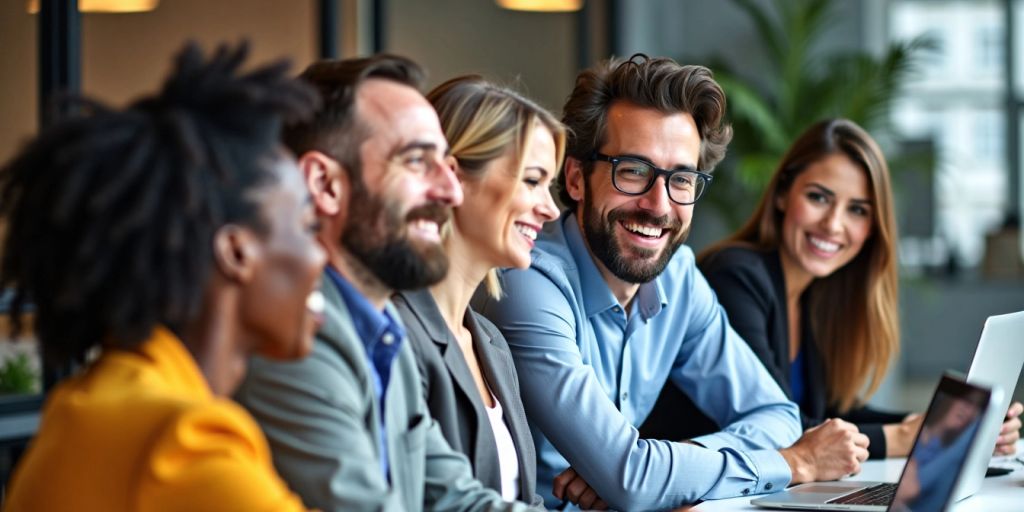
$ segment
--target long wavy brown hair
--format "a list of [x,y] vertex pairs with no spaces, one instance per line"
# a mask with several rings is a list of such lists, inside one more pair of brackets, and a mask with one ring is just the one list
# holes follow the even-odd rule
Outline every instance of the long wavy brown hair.
[[858,254],[848,263],[828,276],[814,279],[801,298],[807,304],[813,336],[824,359],[829,403],[842,412],[862,403],[876,391],[899,349],[897,252],[897,239],[889,170],[883,154],[875,141],[858,125],[848,119],[832,119],[818,122],[803,133],[786,153],[771,179],[753,214],[739,231],[702,252],[701,261],[724,248],[732,246],[745,246],[765,250],[777,250],[781,244],[780,231],[783,218],[776,199],[785,195],[797,176],[811,164],[831,154],[842,153],[864,169],[869,179],[874,211],[871,233]]

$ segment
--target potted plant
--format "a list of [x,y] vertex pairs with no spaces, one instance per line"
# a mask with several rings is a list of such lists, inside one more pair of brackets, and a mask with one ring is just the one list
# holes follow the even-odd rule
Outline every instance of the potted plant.
[[[811,124],[823,118],[844,117],[855,121],[878,138],[886,138],[891,107],[903,84],[915,72],[920,54],[936,46],[926,37],[890,44],[882,55],[874,55],[861,49],[823,54],[817,50],[838,18],[832,0],[775,0],[767,6],[753,0],[732,0],[755,25],[763,61],[768,70],[767,79],[756,80],[718,58],[713,59],[716,78],[726,92],[735,135],[728,156],[716,173],[714,191],[707,199],[730,230],[737,228],[749,215],[777,164],[792,141]],[[895,154],[891,148],[886,148],[894,176],[902,167],[931,170],[932,153]]]

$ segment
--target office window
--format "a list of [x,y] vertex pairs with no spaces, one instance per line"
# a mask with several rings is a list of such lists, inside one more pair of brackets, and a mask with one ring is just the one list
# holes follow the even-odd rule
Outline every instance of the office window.
[[973,128],[972,134],[974,158],[979,161],[989,166],[1001,166],[1005,156],[1005,118],[1000,110],[979,110],[974,113]]
[[893,111],[893,126],[900,135],[911,138],[932,137],[937,158],[934,178],[935,212],[934,236],[939,240],[922,242],[928,247],[946,247],[946,259],[954,266],[975,268],[984,257],[984,236],[1002,223],[1006,206],[1007,167],[1005,160],[1006,137],[1003,98],[1003,44],[1004,24],[1001,2],[982,0],[895,0],[890,7],[890,37],[896,41],[926,35],[933,37],[939,47],[934,55],[922,59],[923,72],[906,85],[904,94]]
[[934,49],[922,57],[922,62],[926,75],[933,78],[938,79],[945,75],[948,61],[949,43],[945,33],[940,29],[930,29],[923,32],[933,43]]
[[974,61],[976,69],[979,73],[990,75],[1000,73],[1003,66],[1004,51],[1003,50],[1004,40],[1003,42],[1004,34],[1001,28],[986,24],[978,26],[975,30],[974,39],[974,53],[975,57]]

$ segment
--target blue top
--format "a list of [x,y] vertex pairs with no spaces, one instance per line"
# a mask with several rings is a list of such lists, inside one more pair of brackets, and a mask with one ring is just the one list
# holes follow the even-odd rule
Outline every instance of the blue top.
[[791,397],[793,401],[801,406],[804,404],[806,372],[806,361],[803,350],[799,350],[795,359],[791,362],[790,369],[790,381]]
[[[552,508],[560,503],[551,494],[552,479],[571,465],[613,509],[662,509],[703,500],[783,490],[792,472],[777,449],[791,445],[802,434],[797,407],[785,395],[744,341],[736,335],[702,275],[696,270],[693,252],[682,246],[659,277],[639,287],[629,316],[622,310],[587,251],[574,214],[568,213],[546,227],[535,247],[531,269],[503,271],[504,299],[495,301],[478,292],[473,305],[502,329],[514,356],[523,399],[538,452],[538,491]],[[636,427],[644,421],[669,378],[689,395],[703,410],[725,428],[720,432],[694,439],[699,445],[639,438]]]
[[398,353],[405,335],[404,328],[385,310],[378,310],[333,267],[327,265],[326,272],[337,288],[350,313],[355,330],[362,341],[369,359],[375,394],[380,404],[381,435],[379,440],[381,453],[380,460],[384,478],[389,480],[389,475],[387,445],[385,437],[386,429],[384,414],[384,402],[394,360]]

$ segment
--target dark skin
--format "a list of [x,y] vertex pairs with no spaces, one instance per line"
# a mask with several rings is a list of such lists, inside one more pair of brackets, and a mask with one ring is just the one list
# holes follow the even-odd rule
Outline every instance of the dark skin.
[[250,248],[255,242],[251,233],[237,228],[226,228],[217,233],[215,241],[217,269],[207,289],[203,307],[199,316],[191,325],[185,327],[180,336],[183,343],[194,357],[213,393],[218,396],[229,396],[237,389],[245,375],[247,359],[258,343],[243,332],[240,312],[241,296],[245,289],[244,284],[250,280],[255,267]]
[[215,395],[230,396],[240,384],[245,374],[248,357],[254,353],[277,359],[293,359],[304,356],[311,350],[313,334],[317,327],[316,315],[306,309],[306,299],[316,287],[325,261],[325,253],[314,240],[316,220],[300,172],[291,158],[281,153],[272,164],[277,179],[253,192],[253,198],[262,205],[266,227],[263,233],[246,226],[227,224],[218,229],[213,240],[214,269],[205,292],[199,315],[178,334],[196,361]]

